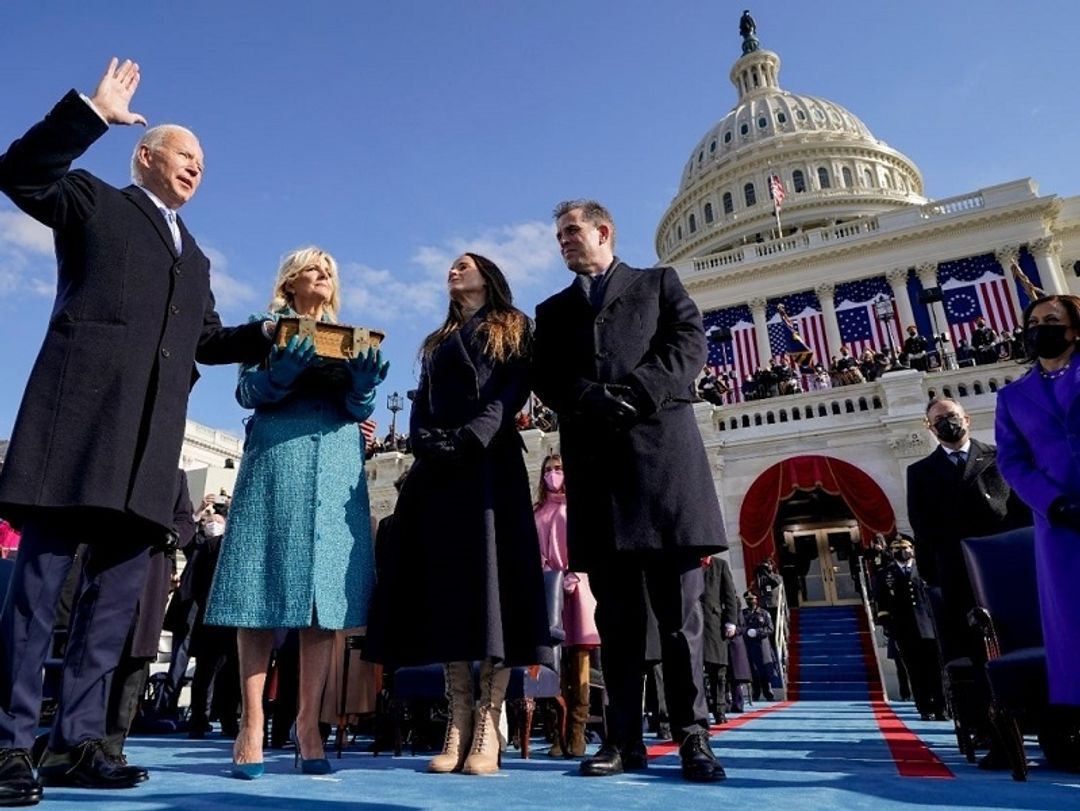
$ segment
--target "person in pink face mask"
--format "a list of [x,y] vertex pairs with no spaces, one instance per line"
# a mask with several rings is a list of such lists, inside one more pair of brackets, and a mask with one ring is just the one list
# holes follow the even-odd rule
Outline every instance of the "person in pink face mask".
[[565,753],[557,740],[547,754],[555,757],[584,757],[586,747],[585,728],[589,712],[589,651],[599,646],[600,640],[594,618],[596,602],[589,585],[588,574],[568,571],[566,503],[562,457],[554,453],[544,460],[534,510],[543,570],[565,572],[564,582],[563,627],[565,634],[561,667],[561,687],[570,720],[570,729]]

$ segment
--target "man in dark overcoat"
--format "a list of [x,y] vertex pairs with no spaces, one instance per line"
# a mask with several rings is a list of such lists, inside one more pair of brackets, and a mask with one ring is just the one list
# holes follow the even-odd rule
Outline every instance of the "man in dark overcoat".
[[22,546],[0,624],[0,802],[37,802],[42,792],[27,755],[36,728],[41,698],[41,675],[59,592],[79,541],[90,545],[83,582],[75,605],[64,667],[62,699],[49,744],[53,754],[70,753],[70,766],[38,775],[46,785],[125,788],[147,778],[145,769],[112,763],[102,750],[108,682],[121,652],[149,560],[147,549],[164,538],[172,524],[177,464],[183,439],[189,389],[196,375],[195,363],[257,362],[270,348],[267,326],[258,322],[232,329],[222,328],[210,290],[209,262],[175,212],[195,194],[202,176],[202,151],[194,135],[181,127],[163,126],[146,131],[131,161],[136,184],[120,190],[70,165],[114,124],[146,123],[128,107],[140,79],[137,64],[112,61],[91,99],[72,91],[0,157],[0,188],[24,212],[53,229],[58,263],[57,295],[43,345],[26,386],[0,482],[0,514],[23,529]]
[[776,660],[772,640],[774,633],[774,627],[771,616],[766,609],[760,607],[758,595],[748,591],[743,595],[747,606],[743,611],[743,622],[747,651],[751,667],[751,682],[752,698],[756,701],[763,695],[766,700],[774,700],[771,679],[776,667]]
[[642,666],[646,627],[645,589],[659,625],[668,709],[674,736],[679,739],[684,778],[703,781],[721,779],[725,773],[709,747],[703,677],[701,596],[704,580],[700,557],[726,549],[725,532],[706,452],[693,412],[694,381],[707,356],[701,315],[672,268],[635,269],[614,256],[615,225],[608,211],[594,201],[572,201],[556,208],[557,237],[565,263],[577,276],[572,284],[537,306],[534,379],[537,395],[558,413],[567,493],[568,541],[572,569],[588,572],[597,602],[597,623],[603,643],[603,668],[609,699],[607,711],[608,737],[599,752],[580,766],[584,775],[608,775],[647,766],[642,739]]
[[961,405],[952,399],[941,398],[930,402],[926,412],[926,425],[940,444],[932,453],[907,468],[907,507],[921,576],[927,585],[941,588],[946,617],[938,617],[939,624],[947,621],[954,638],[969,638],[966,617],[975,603],[960,545],[963,538],[991,535],[1031,524],[1031,512],[1012,491],[998,470],[995,447],[970,437],[970,419]]
[[905,668],[909,675],[915,704],[923,720],[945,720],[945,703],[933,622],[926,586],[920,575],[915,562],[914,545],[910,539],[900,534],[891,544],[894,560],[878,573],[875,585],[877,612],[876,621],[896,643]]
[[726,719],[727,670],[730,659],[729,652],[729,641],[735,637],[738,625],[738,597],[730,567],[727,561],[717,556],[710,556],[703,559],[703,566],[705,570],[703,595],[702,599],[704,623],[703,646],[703,658],[707,681],[708,696],[707,703],[717,723],[724,723]]

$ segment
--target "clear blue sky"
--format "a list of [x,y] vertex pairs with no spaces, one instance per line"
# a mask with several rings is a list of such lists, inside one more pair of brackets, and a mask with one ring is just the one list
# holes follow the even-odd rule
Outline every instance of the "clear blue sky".
[[[559,260],[548,215],[555,201],[589,195],[605,201],[617,219],[620,255],[631,263],[652,264],[654,227],[676,191],[681,169],[695,143],[735,102],[727,72],[740,52],[737,25],[741,10],[751,4],[762,46],[781,54],[783,88],[835,100],[861,118],[876,136],[911,157],[923,171],[928,196],[940,198],[1031,175],[1046,194],[1080,195],[1076,42],[1080,21],[1076,2],[797,0],[758,2],[606,0],[363,2],[71,2],[7,0],[0,26],[0,149],[4,149],[72,86],[90,93],[112,54],[139,61],[143,79],[132,106],[154,123],[185,123],[200,135],[207,157],[206,181],[182,215],[214,263],[214,287],[227,324],[265,306],[280,257],[295,247],[314,243],[332,252],[344,268],[345,322],[385,328],[392,367],[383,395],[415,387],[417,344],[445,315],[445,268],[465,248],[488,254],[503,266],[525,311],[570,280]],[[0,197],[0,438],[8,436],[49,315],[55,278],[49,234],[35,227]],[[234,368],[205,369],[188,414],[200,422],[239,433],[244,412],[233,400]],[[122,186],[137,130],[114,127],[79,164]],[[390,423],[380,395],[380,431]]]

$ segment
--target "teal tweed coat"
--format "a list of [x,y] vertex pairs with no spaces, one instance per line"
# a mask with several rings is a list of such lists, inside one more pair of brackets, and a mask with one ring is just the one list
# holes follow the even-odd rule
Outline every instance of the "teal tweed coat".
[[[236,396],[242,407],[255,409],[247,424],[247,438],[206,614],[208,624],[254,628],[318,627],[325,629],[342,629],[365,625],[375,579],[369,503],[364,466],[364,440],[358,424],[374,410],[375,390],[362,401],[347,397],[346,381],[335,382],[303,375],[290,391],[270,384],[267,371],[257,366],[242,366]],[[277,317],[263,313],[253,316],[254,321]]]

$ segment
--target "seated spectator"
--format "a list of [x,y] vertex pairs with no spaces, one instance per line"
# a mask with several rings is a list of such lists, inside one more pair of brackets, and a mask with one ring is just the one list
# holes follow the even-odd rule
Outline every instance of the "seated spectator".
[[832,383],[830,373],[820,363],[814,365],[812,374],[811,385],[814,390],[825,390],[831,388]]
[[841,348],[841,354],[836,363],[836,368],[838,383],[840,385],[848,385],[863,382],[863,377],[859,369],[856,361],[850,354],[848,348],[845,346]]
[[956,359],[959,366],[970,366],[975,364],[975,354],[967,339],[961,339],[957,346],[956,353]]
[[698,382],[697,387],[698,394],[700,398],[714,405],[723,405],[723,400],[718,389],[718,378],[706,367],[701,378]]
[[878,377],[879,367],[873,350],[867,347],[860,356],[858,363],[858,368],[862,376],[865,381],[873,381]]

